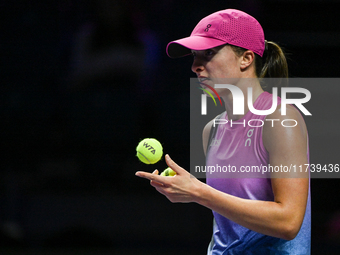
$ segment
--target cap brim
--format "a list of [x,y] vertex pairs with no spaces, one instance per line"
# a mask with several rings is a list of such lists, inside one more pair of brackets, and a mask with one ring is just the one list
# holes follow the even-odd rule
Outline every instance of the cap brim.
[[167,46],[166,51],[168,56],[172,58],[177,58],[186,56],[191,54],[191,50],[204,50],[216,47],[221,45],[226,44],[226,42],[218,39],[208,37],[196,36],[192,36],[170,42]]

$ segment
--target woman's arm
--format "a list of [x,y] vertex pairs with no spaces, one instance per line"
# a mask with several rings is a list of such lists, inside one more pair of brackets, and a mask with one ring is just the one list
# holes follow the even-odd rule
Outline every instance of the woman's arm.
[[[151,180],[151,185],[173,202],[196,202],[251,230],[264,234],[289,240],[294,238],[297,234],[301,226],[306,208],[309,181],[308,178],[280,178],[272,179],[272,187],[274,195],[274,201],[263,201],[244,199],[227,194],[217,190],[199,181],[178,165],[167,155],[166,160],[168,166],[178,173],[173,177],[167,177],[159,176],[156,171],[152,174],[143,172],[137,172],[136,175]],[[273,166],[287,165],[294,164],[299,165],[307,163],[307,141],[306,130],[303,119],[295,108],[289,107],[286,116],[281,116],[279,109],[267,118],[278,119],[296,119],[299,124],[293,128],[287,128],[276,126],[270,129],[271,122],[266,122],[263,131],[263,142],[270,155],[270,164]]]

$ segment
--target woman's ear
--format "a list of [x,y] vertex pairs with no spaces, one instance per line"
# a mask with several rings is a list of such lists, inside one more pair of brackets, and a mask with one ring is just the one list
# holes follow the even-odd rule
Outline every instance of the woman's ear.
[[247,68],[253,63],[255,56],[254,52],[253,52],[249,50],[248,50],[244,52],[241,59],[240,66],[241,70],[243,71]]

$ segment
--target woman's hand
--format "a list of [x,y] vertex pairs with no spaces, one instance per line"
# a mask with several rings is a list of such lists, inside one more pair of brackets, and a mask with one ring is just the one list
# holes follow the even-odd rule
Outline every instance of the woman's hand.
[[167,164],[170,168],[176,172],[176,176],[160,176],[158,170],[156,170],[152,173],[149,173],[140,171],[136,172],[136,176],[142,177],[150,180],[150,184],[159,192],[164,195],[172,202],[180,202],[185,203],[192,202],[196,202],[200,194],[199,189],[204,184],[184,169],[176,164],[167,154],[165,158]]

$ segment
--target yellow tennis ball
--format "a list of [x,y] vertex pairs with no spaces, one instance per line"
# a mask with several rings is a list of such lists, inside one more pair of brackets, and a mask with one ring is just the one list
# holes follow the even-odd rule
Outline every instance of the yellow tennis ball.
[[176,174],[176,172],[169,167],[168,168],[164,170],[161,174],[161,176],[175,176]]
[[138,157],[140,161],[146,164],[153,164],[159,161],[161,158],[163,154],[163,150],[162,146],[160,142],[153,138],[146,138],[141,141],[138,145],[136,149],[137,153],[137,157]]

